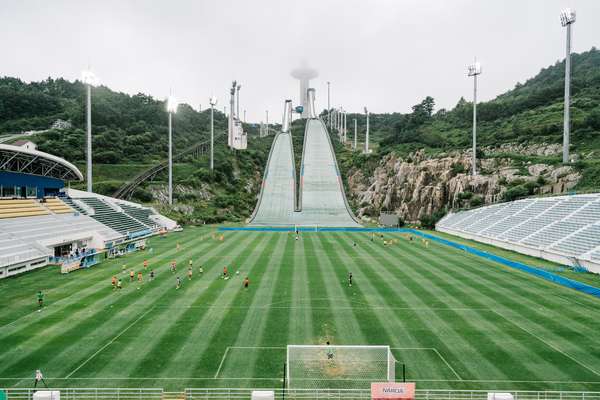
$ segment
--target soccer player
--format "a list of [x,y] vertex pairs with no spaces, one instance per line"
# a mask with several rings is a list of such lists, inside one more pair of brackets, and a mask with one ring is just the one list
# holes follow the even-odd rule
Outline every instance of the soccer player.
[[226,265],[223,270],[223,277],[225,280],[228,276],[228,269]]
[[189,279],[191,282],[192,278],[193,270],[191,264],[188,268],[188,274],[187,272],[188,277],[188,281]]
[[199,273],[202,275],[204,271],[202,266],[200,266],[199,269]]
[[112,282],[111,280],[113,290],[117,289],[116,288],[117,280],[116,276],[113,276],[112,278]]
[[329,341],[327,341],[326,344],[328,346],[327,349],[327,358],[332,360],[334,357],[333,349],[332,348]]
[[353,277],[352,272],[349,272],[348,277],[349,288],[350,287],[352,287],[352,281]]
[[134,277],[135,275],[133,270],[130,270],[130,282],[133,282],[134,281]]
[[126,272],[126,264],[123,264],[122,267],[122,273],[125,274]]
[[246,290],[248,289],[249,285],[249,278],[246,276],[243,282],[243,285]]
[[137,275],[139,285],[140,284],[143,282],[143,278],[142,273],[140,270]]
[[171,267],[171,272],[174,273],[176,272],[176,260],[173,260],[171,263],[170,269]]
[[122,281],[119,277],[117,284],[117,289],[120,289],[118,290],[122,289]]
[[147,269],[148,265],[148,261],[146,258],[143,263],[144,269],[145,270]]
[[181,286],[181,280],[179,276],[176,279],[176,289],[179,289]]
[[150,281],[153,281],[154,279],[154,272],[152,269],[150,272]]
[[179,252],[180,248],[181,247],[179,242],[177,242],[176,247],[176,251]]
[[41,290],[39,290],[37,294],[38,306],[38,312],[40,312],[43,307],[43,298],[44,296]]
[[192,269],[193,264],[193,260],[191,259],[190,258],[188,264],[190,269],[191,267]]

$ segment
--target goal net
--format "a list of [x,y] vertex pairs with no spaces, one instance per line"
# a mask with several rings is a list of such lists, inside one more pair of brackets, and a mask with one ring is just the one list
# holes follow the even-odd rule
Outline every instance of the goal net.
[[370,382],[383,381],[395,381],[395,365],[396,361],[389,346],[344,346],[322,345],[287,345],[286,379],[288,388],[359,388],[370,387]]

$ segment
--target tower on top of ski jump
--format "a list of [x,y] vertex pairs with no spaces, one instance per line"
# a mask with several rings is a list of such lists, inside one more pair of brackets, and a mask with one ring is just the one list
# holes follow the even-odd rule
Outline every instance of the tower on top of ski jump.
[[299,104],[303,106],[303,110],[302,115],[303,118],[309,118],[309,103],[308,96],[307,92],[310,86],[309,85],[310,79],[316,78],[318,75],[318,71],[309,67],[305,64],[291,71],[291,76],[299,80]]

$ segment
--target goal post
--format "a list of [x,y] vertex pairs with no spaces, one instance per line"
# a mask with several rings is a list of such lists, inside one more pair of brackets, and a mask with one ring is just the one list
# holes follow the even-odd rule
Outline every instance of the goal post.
[[369,388],[371,382],[395,381],[395,367],[396,361],[389,346],[347,345],[288,345],[286,355],[286,380],[288,388]]

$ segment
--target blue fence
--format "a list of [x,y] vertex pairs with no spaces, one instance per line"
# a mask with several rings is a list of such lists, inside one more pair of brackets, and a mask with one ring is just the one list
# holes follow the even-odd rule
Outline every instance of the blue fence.
[[[596,297],[600,298],[600,288],[567,278],[545,270],[507,259],[503,257],[480,250],[467,245],[461,244],[410,228],[367,228],[363,227],[357,228],[329,227],[297,227],[298,232],[365,232],[388,233],[411,233],[431,240],[469,253],[498,263],[536,276],[557,284],[589,294]],[[280,227],[254,227],[247,226],[243,227],[219,227],[218,231],[243,231],[266,232],[294,232],[295,228],[290,226]]]

